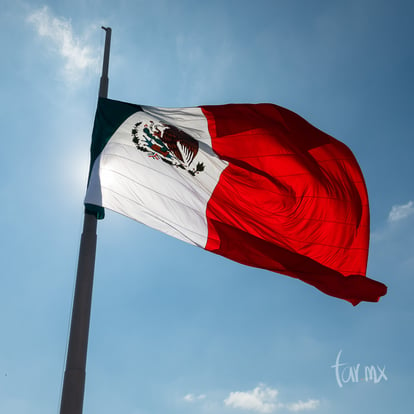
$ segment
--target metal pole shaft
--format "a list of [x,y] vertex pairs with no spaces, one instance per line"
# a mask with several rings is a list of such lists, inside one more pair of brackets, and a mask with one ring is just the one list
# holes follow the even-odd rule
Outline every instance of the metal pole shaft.
[[108,76],[109,58],[111,38],[111,28],[106,28],[102,26],[102,27],[106,32],[105,45],[103,62],[101,79],[100,82],[99,97],[103,97],[106,98],[108,94]]
[[[85,211],[83,230],[81,238],[79,254],[77,274],[73,304],[71,325],[68,349],[61,401],[60,414],[82,414],[83,406],[85,384],[87,352],[91,306],[96,250],[97,237],[96,233],[97,225],[97,221],[96,216]],[[111,29],[102,27],[106,31],[105,46],[102,73],[99,92],[99,97],[107,97],[108,87],[108,72]]]

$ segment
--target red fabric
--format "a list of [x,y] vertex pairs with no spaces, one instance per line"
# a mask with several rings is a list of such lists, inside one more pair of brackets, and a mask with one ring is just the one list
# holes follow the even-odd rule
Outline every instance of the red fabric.
[[298,278],[333,296],[347,300],[355,305],[361,301],[378,301],[386,292],[385,285],[365,277],[367,262],[369,238],[369,210],[367,192],[362,174],[353,154],[345,145],[314,127],[302,118],[289,110],[270,104],[233,104],[229,105],[201,107],[207,119],[214,151],[223,159],[229,162],[229,166],[224,170],[207,206],[208,238],[206,249],[244,264],[266,269]]

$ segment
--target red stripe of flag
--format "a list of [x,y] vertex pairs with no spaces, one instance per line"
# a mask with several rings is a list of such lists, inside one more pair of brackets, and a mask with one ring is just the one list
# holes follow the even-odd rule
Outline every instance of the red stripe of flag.
[[207,206],[208,238],[206,249],[246,265],[267,269],[297,278],[332,296],[347,300],[355,305],[362,301],[376,301],[387,292],[384,284],[365,277],[368,253],[369,233],[369,210],[367,193],[362,173],[352,152],[342,143],[314,127],[298,115],[284,108],[269,104],[249,105],[232,104],[221,106],[204,106],[202,110],[207,119],[213,149],[219,157],[229,162],[229,166],[224,170]]

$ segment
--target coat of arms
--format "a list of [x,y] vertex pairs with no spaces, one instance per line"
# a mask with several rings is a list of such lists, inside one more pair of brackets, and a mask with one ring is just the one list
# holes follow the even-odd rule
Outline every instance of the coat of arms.
[[131,133],[133,137],[132,141],[136,144],[137,149],[150,154],[147,155],[157,160],[160,159],[165,162],[176,167],[184,169],[194,176],[201,172],[206,168],[202,162],[198,162],[195,168],[192,164],[199,150],[199,142],[183,131],[174,126],[149,120],[136,123]]

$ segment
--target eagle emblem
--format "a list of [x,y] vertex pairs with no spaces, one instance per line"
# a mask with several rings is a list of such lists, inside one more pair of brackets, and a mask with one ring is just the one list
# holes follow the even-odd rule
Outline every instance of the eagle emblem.
[[198,162],[195,168],[192,164],[199,150],[199,142],[185,132],[174,126],[149,120],[139,122],[135,124],[131,132],[132,140],[135,144],[137,149],[144,152],[148,152],[148,156],[154,159],[163,161],[175,167],[187,170],[193,176],[205,170],[203,162]]

